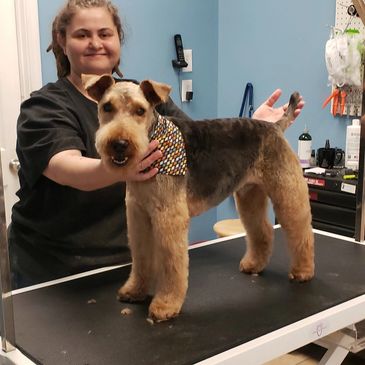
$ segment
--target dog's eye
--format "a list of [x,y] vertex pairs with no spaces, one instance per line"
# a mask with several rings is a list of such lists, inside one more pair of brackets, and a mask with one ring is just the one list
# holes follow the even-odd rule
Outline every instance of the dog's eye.
[[104,111],[108,113],[112,111],[113,109],[113,107],[111,103],[110,102],[106,102],[102,107]]
[[143,116],[145,112],[145,109],[141,107],[136,109],[136,114],[139,116]]

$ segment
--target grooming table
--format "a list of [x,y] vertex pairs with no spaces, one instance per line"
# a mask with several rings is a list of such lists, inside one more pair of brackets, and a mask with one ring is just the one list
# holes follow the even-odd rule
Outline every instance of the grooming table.
[[[315,232],[316,250],[316,277],[310,282],[302,284],[290,282],[287,276],[289,263],[285,241],[280,227],[275,232],[275,241],[273,257],[264,273],[256,277],[239,273],[238,266],[245,249],[243,236],[219,239],[196,245],[190,251],[190,270],[188,294],[180,316],[172,320],[152,325],[147,321],[148,303],[138,304],[119,303],[116,299],[116,291],[127,278],[131,266],[111,268],[16,291],[13,296],[17,354],[23,354],[37,364],[52,365],[181,365],[194,364],[205,365],[222,364],[226,365],[261,364],[309,343],[314,342],[364,319],[365,315],[365,247],[346,238],[318,231]],[[340,364],[342,360],[332,352],[327,354],[320,364]],[[123,308],[130,308],[133,312],[128,315],[120,314]]]

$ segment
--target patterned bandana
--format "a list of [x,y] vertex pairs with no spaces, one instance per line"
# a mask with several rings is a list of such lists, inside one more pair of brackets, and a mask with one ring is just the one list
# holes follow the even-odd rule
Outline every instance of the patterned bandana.
[[154,139],[159,141],[159,145],[158,149],[163,153],[163,157],[155,162],[153,166],[159,169],[158,174],[175,175],[185,175],[187,170],[187,161],[184,141],[180,130],[170,121],[158,114],[157,122],[151,135],[150,140]]

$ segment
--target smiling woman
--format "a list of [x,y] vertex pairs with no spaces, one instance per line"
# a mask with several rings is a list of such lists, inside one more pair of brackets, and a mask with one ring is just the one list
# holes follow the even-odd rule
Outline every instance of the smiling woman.
[[[140,161],[136,161],[130,173],[126,174],[119,170],[109,171],[100,160],[95,148],[95,134],[98,127],[97,104],[87,97],[81,84],[81,74],[110,74],[118,70],[123,33],[117,9],[107,0],[69,0],[53,22],[51,47],[56,57],[59,79],[54,83],[50,83],[34,93],[22,105],[17,127],[17,152],[21,165],[19,173],[20,187],[18,194],[20,201],[14,205],[9,234],[9,244],[14,288],[99,267],[128,262],[130,258],[127,246],[124,198],[126,180],[142,181],[153,177],[157,172],[157,168],[145,169],[162,156],[155,141],[151,141]],[[160,113],[186,117],[170,100],[160,108]]]
[[69,77],[73,83],[79,82],[81,73],[94,74],[111,73],[114,67],[118,64],[120,55],[120,41],[117,30],[108,11],[104,8],[92,8],[90,9],[83,9],[76,13],[67,29],[65,37],[60,32],[58,38],[58,42],[61,46],[64,53],[68,58],[72,67]]
[[57,63],[57,72],[59,77],[67,76],[76,85],[81,89],[81,73],[90,74],[99,74],[116,72],[122,78],[119,68],[121,45],[124,39],[124,34],[119,16],[116,8],[109,1],[69,1],[60,13],[54,20],[52,28],[52,43],[49,49],[52,49],[55,55]]

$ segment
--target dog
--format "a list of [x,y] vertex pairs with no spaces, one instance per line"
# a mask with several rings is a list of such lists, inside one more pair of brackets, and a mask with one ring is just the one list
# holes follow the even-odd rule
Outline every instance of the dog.
[[[84,88],[98,104],[99,129],[96,134],[96,148],[107,168],[127,170],[142,160],[151,139],[159,139],[163,156],[156,164],[160,171],[155,177],[143,182],[126,182],[126,197],[128,234],[132,258],[132,266],[129,278],[117,293],[120,301],[144,301],[150,293],[154,295],[149,307],[149,318],[156,321],[164,321],[176,316],[180,313],[188,288],[188,231],[190,218],[198,215],[234,194],[237,209],[246,231],[246,251],[238,266],[241,272],[252,274],[263,272],[272,252],[273,228],[267,217],[268,196],[271,200],[276,216],[287,238],[291,259],[289,278],[299,282],[309,281],[314,275],[314,238],[311,223],[311,214],[308,189],[297,157],[284,137],[283,132],[294,118],[294,111],[300,99],[299,93],[293,93],[284,116],[276,123],[240,118],[194,121],[163,118],[156,112],[155,106],[168,100],[171,86],[147,79],[138,84],[126,81],[117,82],[109,75],[83,75]],[[173,160],[177,160],[178,168],[172,168]]]

